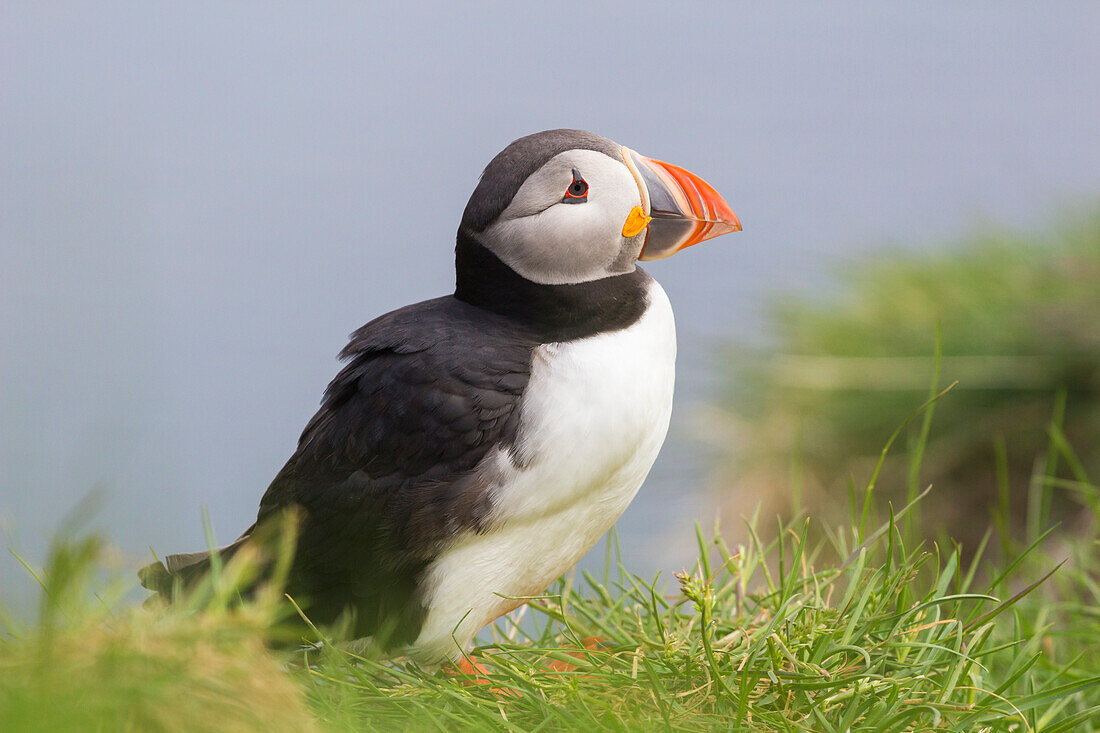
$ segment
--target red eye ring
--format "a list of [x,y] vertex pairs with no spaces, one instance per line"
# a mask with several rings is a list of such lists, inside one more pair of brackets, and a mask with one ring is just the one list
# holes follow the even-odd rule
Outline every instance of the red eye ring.
[[586,202],[589,188],[587,183],[576,169],[572,169],[573,180],[567,188],[562,203],[578,204]]

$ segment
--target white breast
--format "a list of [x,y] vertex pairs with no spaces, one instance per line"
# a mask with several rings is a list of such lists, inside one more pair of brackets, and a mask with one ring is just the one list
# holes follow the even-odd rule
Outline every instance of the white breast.
[[649,306],[641,319],[629,328],[571,342],[542,345],[535,352],[531,377],[522,402],[520,442],[514,458],[502,451],[491,456],[503,477],[494,494],[495,512],[488,533],[466,536],[433,563],[427,572],[424,598],[429,610],[422,631],[408,653],[427,662],[457,655],[482,627],[523,602],[512,598],[536,595],[579,560],[616,521],[641,486],[665,438],[672,406],[676,344],[672,308],[662,288],[653,280],[648,294]]

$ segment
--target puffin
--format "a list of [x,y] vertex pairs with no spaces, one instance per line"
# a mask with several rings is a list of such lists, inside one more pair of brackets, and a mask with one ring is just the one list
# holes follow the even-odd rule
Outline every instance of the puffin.
[[[295,511],[299,528],[285,588],[314,626],[341,629],[346,641],[429,665],[462,659],[480,629],[539,594],[570,568],[609,530],[637,493],[664,442],[672,409],[676,351],[673,311],[664,289],[636,262],[662,259],[699,242],[742,229],[739,220],[714,188],[686,169],[648,157],[594,133],[558,128],[525,136],[506,146],[485,168],[462,214],[455,249],[456,286],[452,294],[400,308],[361,326],[339,356],[347,363],[327,387],[319,410],[306,425],[295,451],[261,497],[256,522],[234,542],[213,552],[226,562],[281,512]],[[211,551],[166,556],[138,572],[143,586],[168,600],[210,571]]]

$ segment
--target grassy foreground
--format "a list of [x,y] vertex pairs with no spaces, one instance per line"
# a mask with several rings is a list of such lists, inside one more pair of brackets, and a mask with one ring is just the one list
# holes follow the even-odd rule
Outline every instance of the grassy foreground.
[[[907,541],[902,509],[876,518],[873,482],[846,526],[814,528],[806,518],[780,529],[775,540],[728,547],[719,534],[700,534],[697,566],[669,582],[632,575],[610,556],[604,576],[562,580],[545,596],[530,603],[521,622],[502,619],[475,653],[491,670],[491,685],[402,663],[365,659],[335,648],[283,651],[267,643],[291,608],[274,587],[247,603],[234,603],[233,585],[249,572],[249,558],[235,559],[181,608],[147,610],[121,601],[134,585],[129,575],[108,578],[104,544],[95,537],[57,543],[41,579],[42,615],[33,629],[10,623],[0,647],[0,730],[490,730],[1045,731],[1100,730],[1100,596],[1097,533],[1030,536],[1022,547],[994,537],[988,544],[1019,547],[1004,561],[988,559],[983,545],[964,566],[957,548]],[[1071,488],[1100,508],[1100,492],[1081,474]],[[1041,469],[1031,484],[1042,494],[1066,483]],[[1053,425],[1051,449],[1071,465],[1079,464]],[[585,636],[601,636],[605,644],[589,652],[580,643]]]

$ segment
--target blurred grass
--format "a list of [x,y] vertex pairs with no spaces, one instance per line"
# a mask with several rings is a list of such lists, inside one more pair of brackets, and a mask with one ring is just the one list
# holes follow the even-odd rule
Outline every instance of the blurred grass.
[[268,649],[268,633],[278,616],[270,601],[233,608],[223,601],[203,603],[202,608],[178,613],[150,613],[122,604],[123,593],[134,585],[128,577],[102,583],[106,549],[100,537],[64,538],[55,543],[45,571],[35,574],[42,584],[40,617],[33,629],[9,625],[7,638],[0,644],[0,731],[66,731],[75,730],[134,731],[263,730],[312,731],[318,727],[294,681]]
[[[906,456],[893,457],[884,468],[886,497],[897,507],[929,484],[936,488],[915,519],[926,536],[950,536],[975,549],[996,507],[1009,506],[1000,516],[1016,540],[1053,520],[1075,529],[1093,517],[1085,508],[1085,495],[1074,488],[1083,469],[1095,475],[1100,466],[1100,206],[1068,217],[1040,235],[999,231],[983,232],[934,254],[881,255],[835,274],[835,295],[816,299],[784,297],[771,309],[767,331],[775,337],[769,348],[755,352],[732,348],[724,355],[728,378],[721,411],[710,413],[707,428],[728,458],[714,483],[727,498],[733,517],[752,508],[737,497],[771,497],[765,513],[826,512],[834,521],[844,516],[849,486],[865,484],[876,461],[881,441],[929,388],[938,328],[942,358],[938,385],[958,384],[935,408],[936,429],[927,442],[918,475]],[[1058,487],[1038,505],[1028,505],[1034,465],[1049,462]],[[1061,440],[1077,447],[1080,466],[1051,450],[1050,415],[1054,409]],[[918,420],[901,438],[914,444],[926,428]]]

